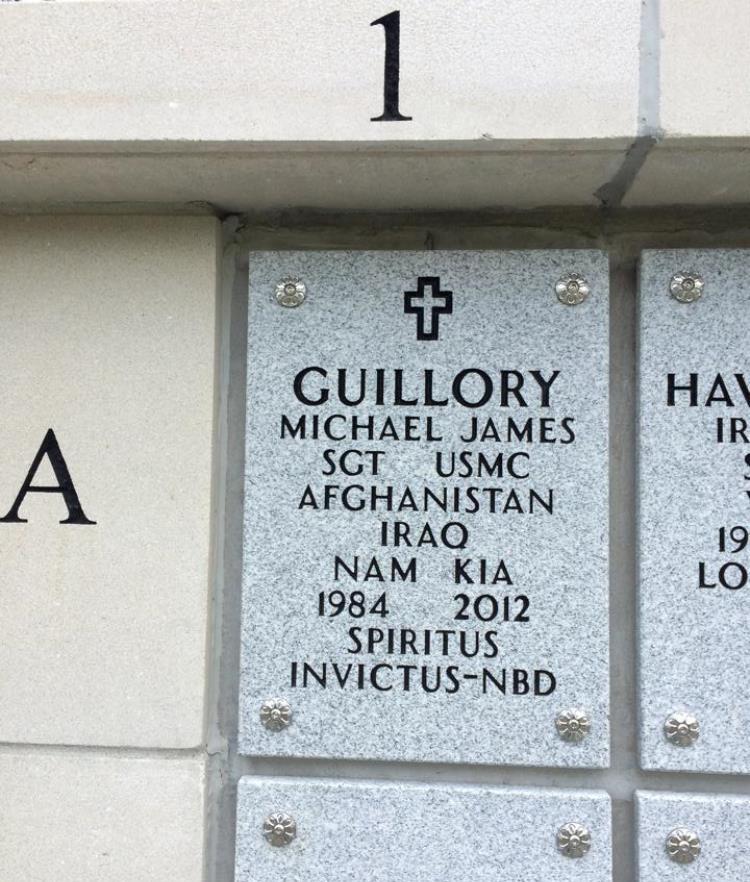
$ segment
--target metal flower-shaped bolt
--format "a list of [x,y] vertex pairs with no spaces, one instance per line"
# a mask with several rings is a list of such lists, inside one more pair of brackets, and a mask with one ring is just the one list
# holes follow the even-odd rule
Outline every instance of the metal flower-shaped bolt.
[[591,844],[591,835],[589,830],[584,826],[578,823],[567,823],[558,830],[557,837],[557,848],[563,855],[573,858],[581,858],[590,850]]
[[287,846],[296,836],[297,831],[295,819],[287,814],[278,812],[269,815],[264,822],[263,827],[263,836],[272,846],[279,847]]
[[576,743],[584,739],[590,730],[590,721],[587,715],[584,711],[577,709],[571,709],[560,713],[557,717],[555,722],[557,731],[560,736],[564,741]]
[[283,279],[277,284],[275,294],[277,302],[282,306],[290,308],[298,307],[304,302],[306,295],[306,286],[300,279],[288,277]]
[[693,831],[683,828],[675,828],[668,836],[666,842],[666,850],[670,859],[678,863],[685,864],[693,862],[701,853],[701,846],[699,837]]
[[292,709],[289,703],[284,699],[268,699],[261,704],[260,713],[260,718],[261,722],[268,730],[276,732],[284,729],[290,724],[292,717]]
[[559,301],[566,305],[572,306],[581,304],[590,294],[590,287],[586,279],[576,273],[569,273],[558,280],[555,286],[555,290]]
[[665,736],[670,743],[680,747],[687,747],[692,745],[698,740],[700,733],[700,728],[698,720],[692,715],[687,713],[674,713],[665,721],[664,728]]
[[672,295],[675,299],[682,303],[690,303],[694,302],[700,298],[702,294],[704,286],[704,281],[700,273],[681,271],[674,274],[671,278],[669,288]]

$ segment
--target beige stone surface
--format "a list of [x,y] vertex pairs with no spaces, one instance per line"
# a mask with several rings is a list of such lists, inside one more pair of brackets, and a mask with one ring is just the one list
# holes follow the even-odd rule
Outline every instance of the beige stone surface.
[[0,752],[0,878],[5,882],[201,882],[203,875],[203,763],[201,759],[141,758],[96,755],[92,752],[59,751],[54,753],[11,751]]
[[[187,747],[202,744],[209,574],[215,339],[217,224],[209,218],[4,218],[0,223],[0,325],[3,337],[0,394],[0,517],[8,512],[47,430],[53,427],[85,512],[97,525],[60,525],[68,513],[60,494],[28,494],[20,511],[28,524],[0,524],[0,554],[3,572],[0,611],[0,742],[172,747]],[[57,483],[47,459],[34,483]]]
[[[641,0],[474,0],[460,4],[452,0],[403,0],[390,8],[377,0],[273,0],[162,0],[150,3],[113,2],[13,4],[3,10],[0,51],[3,62],[0,77],[0,142],[218,141],[231,142],[364,141],[595,138],[631,137],[637,124]],[[383,108],[383,27],[369,24],[397,7],[401,13],[401,113],[414,118],[409,122],[370,122]]]
[[660,0],[660,85],[659,124],[667,136],[721,137],[750,136],[750,104],[747,97],[747,70],[750,63],[750,5],[744,0]]
[[750,145],[737,139],[669,139],[650,152],[626,196],[623,204],[628,207],[651,206],[694,205],[700,206],[741,205],[750,204]]
[[195,211],[196,204],[205,203],[224,212],[254,212],[315,210],[336,211],[472,210],[569,205],[598,205],[594,192],[613,178],[623,162],[630,138],[608,142],[542,144],[538,142],[497,145],[490,142],[464,150],[459,143],[431,146],[398,145],[387,150],[371,144],[366,147],[349,143],[340,149],[280,149],[273,151],[219,150],[173,153],[156,151],[127,154],[0,154],[0,205],[11,208],[44,206],[46,210],[68,205],[101,206],[109,211],[113,205],[174,206]]

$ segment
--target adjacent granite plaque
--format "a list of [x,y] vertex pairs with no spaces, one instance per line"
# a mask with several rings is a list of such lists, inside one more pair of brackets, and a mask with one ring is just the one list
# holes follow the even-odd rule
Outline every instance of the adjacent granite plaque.
[[[272,253],[252,255],[250,276],[240,749],[247,754],[601,767],[608,759],[608,302],[607,257],[599,252]],[[572,270],[582,279],[557,293],[556,284]]]
[[639,492],[641,761],[644,768],[717,772],[750,772],[750,584],[750,365],[750,251],[661,251],[646,253],[642,258],[640,287],[639,430],[640,456]]
[[[595,791],[372,784],[246,777],[239,782],[237,822],[236,882],[352,882],[359,879],[374,882],[533,882],[548,879],[557,882],[606,882],[611,879],[610,799],[607,793]],[[590,840],[589,849],[578,857],[567,856],[560,849],[567,839],[558,840],[559,831],[570,823],[584,827]],[[264,835],[265,820],[274,815],[286,821],[286,835],[281,830],[273,845]]]
[[750,828],[750,798],[719,795],[692,795],[681,793],[637,792],[636,799],[639,870],[639,882],[729,882],[746,882],[750,877],[750,852],[747,839]]

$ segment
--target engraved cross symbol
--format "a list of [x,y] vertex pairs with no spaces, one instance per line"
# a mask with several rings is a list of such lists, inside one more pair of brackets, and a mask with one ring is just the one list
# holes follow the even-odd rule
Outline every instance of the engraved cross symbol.
[[451,314],[453,310],[453,295],[451,291],[441,291],[439,277],[424,277],[420,276],[417,280],[417,291],[404,291],[404,314],[417,314],[417,340],[438,340],[439,334],[439,317],[443,314]]

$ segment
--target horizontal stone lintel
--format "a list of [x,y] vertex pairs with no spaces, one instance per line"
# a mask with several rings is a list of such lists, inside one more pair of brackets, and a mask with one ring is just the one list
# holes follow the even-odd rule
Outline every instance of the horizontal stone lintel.
[[656,144],[619,138],[576,140],[494,140],[387,142],[204,142],[200,141],[0,142],[0,210],[54,210],[59,207],[129,205],[174,209],[207,206],[218,212],[259,213],[292,210],[342,211],[439,211],[524,210],[551,207],[623,207],[740,205],[750,203],[750,139],[669,138]]

